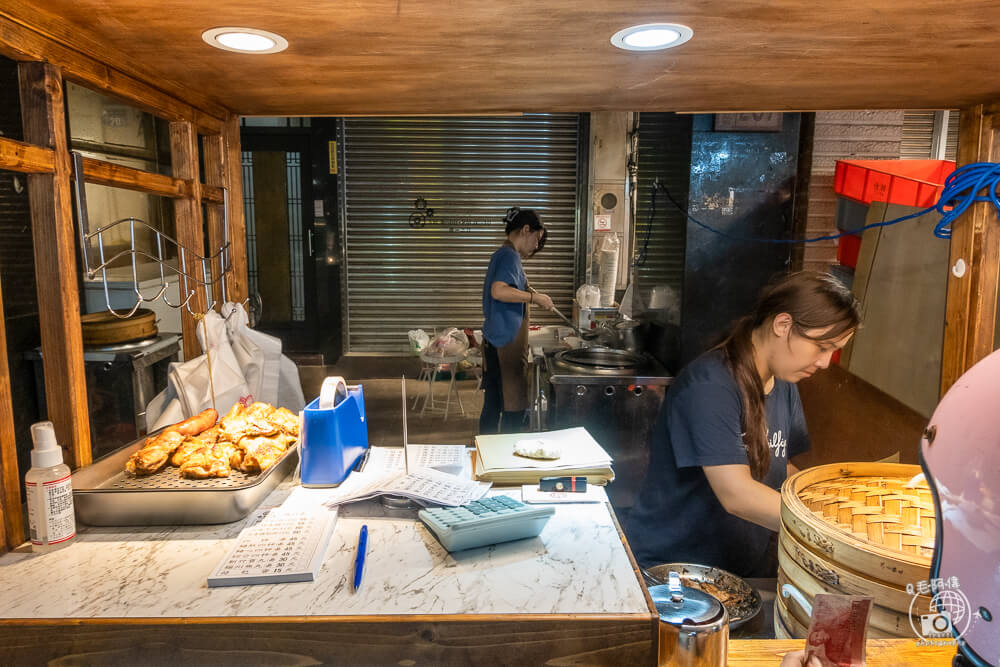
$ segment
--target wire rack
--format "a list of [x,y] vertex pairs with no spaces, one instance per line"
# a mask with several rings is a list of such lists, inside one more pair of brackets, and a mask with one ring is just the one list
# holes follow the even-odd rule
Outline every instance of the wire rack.
[[[219,303],[213,298],[217,284],[222,303],[228,302],[225,277],[231,269],[228,206],[228,190],[223,187],[223,242],[216,252],[208,256],[203,256],[184,247],[178,241],[140,219],[133,217],[124,218],[90,231],[87,207],[82,155],[74,150],[73,154],[74,185],[79,224],[80,248],[82,263],[88,279],[94,280],[99,276],[102,281],[106,304],[109,312],[122,319],[132,316],[143,304],[161,299],[167,305],[174,308],[184,308],[194,316],[190,302],[200,288],[204,291],[207,310],[212,310]],[[121,265],[124,259],[131,264],[132,285],[136,300],[133,306],[126,311],[119,311],[112,306],[108,280],[108,269],[114,265]],[[138,266],[140,258],[157,263],[160,282],[151,296],[140,290]],[[113,231],[117,237],[122,228],[127,228],[129,241],[127,247],[111,252],[106,249],[105,236]],[[180,301],[174,304],[167,298],[168,278],[172,273],[180,278]],[[151,239],[156,254],[149,253],[136,243]],[[164,258],[172,254],[175,249],[178,260],[176,267]],[[261,306],[259,302],[251,306],[259,311]]]

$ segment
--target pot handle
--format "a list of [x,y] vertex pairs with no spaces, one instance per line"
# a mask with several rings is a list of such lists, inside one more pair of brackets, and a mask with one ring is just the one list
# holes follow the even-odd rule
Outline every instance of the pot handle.
[[799,605],[808,616],[812,617],[812,606],[798,588],[792,584],[784,584],[781,588],[782,597],[787,598],[792,597]]

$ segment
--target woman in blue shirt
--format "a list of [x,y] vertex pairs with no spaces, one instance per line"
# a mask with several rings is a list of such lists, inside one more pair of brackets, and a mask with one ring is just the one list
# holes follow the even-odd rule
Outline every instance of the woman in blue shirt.
[[544,245],[546,231],[535,211],[514,207],[508,211],[505,221],[506,242],[491,256],[483,287],[483,357],[484,367],[483,384],[485,393],[479,428],[481,434],[518,432],[523,428],[525,412],[528,407],[527,343],[530,308],[532,304],[551,310],[553,301],[547,295],[529,290],[521,260],[537,253]]
[[857,302],[850,291],[828,273],[801,272],[787,275],[764,289],[752,313],[737,321],[725,340],[686,366],[670,386],[652,436],[649,472],[628,521],[628,536],[637,560],[645,567],[666,562],[691,562],[720,567],[741,576],[776,576],[775,534],[780,524],[780,485],[796,469],[788,460],[810,447],[796,383],[829,365],[832,354],[848,342],[861,321]]

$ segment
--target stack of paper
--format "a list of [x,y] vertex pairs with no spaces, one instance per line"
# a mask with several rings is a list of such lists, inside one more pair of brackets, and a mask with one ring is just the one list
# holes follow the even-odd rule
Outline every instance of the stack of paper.
[[240,534],[235,544],[207,578],[208,587],[314,581],[321,566],[337,520],[337,512],[318,506],[283,506],[276,508],[257,511]]
[[[568,429],[536,433],[481,435],[476,437],[477,456],[475,470],[476,479],[501,484],[537,484],[540,477],[557,476],[586,476],[589,484],[605,484],[615,478],[611,467],[612,459],[583,427]],[[515,447],[520,440],[543,440],[547,449],[553,448],[561,452],[558,459],[538,459],[521,456],[514,453]]]
[[492,484],[463,479],[431,468],[419,468],[408,473],[401,472],[377,479],[359,488],[350,490],[347,494],[330,497],[325,504],[330,507],[383,495],[391,495],[407,497],[424,506],[433,505],[459,506],[483,498]]

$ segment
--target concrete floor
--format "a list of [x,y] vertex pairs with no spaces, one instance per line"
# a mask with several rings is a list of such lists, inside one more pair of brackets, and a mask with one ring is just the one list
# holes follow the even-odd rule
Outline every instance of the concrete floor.
[[[419,414],[428,389],[428,383],[415,381],[420,369],[420,361],[412,357],[344,357],[334,366],[299,366],[304,395],[307,401],[317,397],[324,378],[331,375],[341,375],[350,384],[362,384],[369,432],[369,444],[379,446],[402,446],[401,375],[407,376],[407,412],[409,441],[418,444],[457,444],[472,445],[474,437],[478,432],[478,421],[483,402],[483,392],[476,389],[477,380],[460,380],[455,382],[464,408],[464,416],[453,395],[447,420],[441,415]],[[435,403],[443,403],[448,386],[447,377],[434,382]],[[417,410],[413,410],[414,400],[419,398]]]

